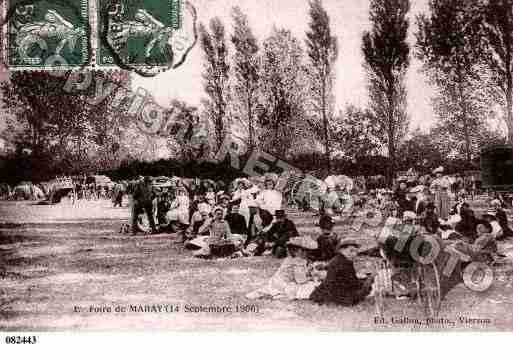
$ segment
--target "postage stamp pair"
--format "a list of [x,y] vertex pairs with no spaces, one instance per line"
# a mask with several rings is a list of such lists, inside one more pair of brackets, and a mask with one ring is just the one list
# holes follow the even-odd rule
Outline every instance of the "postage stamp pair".
[[173,67],[184,57],[196,41],[195,20],[195,11],[192,5],[184,0],[166,0],[162,1],[142,0],[8,0],[3,15],[3,44],[5,64],[11,69],[32,69],[97,66],[102,67],[117,66],[136,69],[142,66],[149,67]]

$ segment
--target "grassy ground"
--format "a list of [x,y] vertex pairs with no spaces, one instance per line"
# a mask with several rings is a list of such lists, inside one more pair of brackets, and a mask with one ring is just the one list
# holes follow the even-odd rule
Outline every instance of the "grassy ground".
[[[513,329],[513,287],[510,280],[498,279],[490,289],[483,293],[473,292],[461,285],[452,290],[442,305],[440,316],[447,323],[427,325],[424,316],[417,303],[387,299],[386,324],[376,323],[373,299],[351,308],[321,306],[305,301],[286,302],[264,300],[248,301],[243,295],[265,284],[279,265],[279,260],[267,257],[213,260],[194,259],[171,235],[142,236],[130,237],[119,233],[119,229],[129,216],[128,208],[111,209],[111,203],[104,201],[72,205],[68,203],[51,206],[34,205],[30,202],[0,202],[0,329],[8,330],[117,329],[163,329],[170,330],[215,329],[236,330],[257,329],[354,330],[429,330]],[[315,218],[302,214],[291,214],[301,233],[315,233]],[[136,309],[141,305],[172,305],[174,312],[160,313],[130,311],[131,305]],[[199,305],[231,308],[231,313],[201,313],[187,312],[186,308]],[[460,323],[459,317],[486,319],[489,323]],[[403,319],[403,323],[392,323],[392,318],[396,320]],[[116,312],[116,308],[125,308],[127,312]],[[360,233],[361,239],[368,239],[366,233]],[[412,324],[415,319],[421,321],[421,325]]]

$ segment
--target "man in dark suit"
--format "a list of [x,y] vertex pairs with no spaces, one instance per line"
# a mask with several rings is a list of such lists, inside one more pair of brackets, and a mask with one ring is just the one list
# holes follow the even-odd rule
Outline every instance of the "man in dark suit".
[[322,304],[326,304],[331,303],[346,306],[350,306],[355,305],[364,300],[366,296],[370,293],[372,288],[373,278],[369,276],[365,279],[361,279],[357,277],[353,262],[358,254],[358,250],[360,246],[355,240],[348,239],[340,242],[337,248],[337,254],[328,264],[326,277],[320,285],[314,290],[310,296],[310,300]]
[[282,258],[286,256],[286,244],[290,238],[299,236],[299,234],[294,223],[289,219],[288,219],[284,210],[275,210],[275,218],[267,231],[263,230],[257,237],[257,246],[254,255],[260,255],[265,251],[266,243],[271,244],[272,250],[272,254],[278,258]]
[[231,233],[234,234],[247,235],[247,227],[245,217],[238,213],[239,208],[238,204],[233,204],[229,213],[225,216],[225,220],[228,222],[230,229]]
[[156,233],[156,228],[153,216],[153,204],[154,190],[151,177],[145,177],[144,180],[136,185],[133,195],[133,203],[131,215],[131,230],[133,235],[137,234],[138,225],[137,223],[138,217],[141,212],[145,212],[148,218],[150,225],[152,233]]

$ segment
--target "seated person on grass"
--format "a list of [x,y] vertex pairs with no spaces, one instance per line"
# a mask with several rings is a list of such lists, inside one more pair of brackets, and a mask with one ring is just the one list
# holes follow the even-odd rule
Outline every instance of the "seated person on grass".
[[248,245],[245,251],[245,255],[262,255],[269,248],[273,256],[280,258],[284,258],[286,255],[286,244],[290,238],[299,236],[299,234],[294,223],[289,219],[286,216],[285,210],[275,210],[275,218],[270,225],[265,228],[258,234],[253,242]]
[[224,217],[227,218],[225,217],[229,214],[230,200],[230,196],[229,196],[225,194],[220,194],[218,197],[218,206],[222,208],[223,209]]
[[331,303],[346,306],[352,306],[357,304],[364,300],[371,292],[374,277],[368,276],[364,279],[358,278],[352,261],[357,257],[360,246],[355,240],[349,239],[341,241],[337,247],[337,254],[330,262],[327,268],[327,273],[326,277],[318,287],[314,290],[310,296],[310,300],[320,304],[327,304]]
[[244,216],[239,213],[239,204],[233,204],[231,209],[225,217],[225,219],[228,223],[230,227],[231,233],[238,234],[246,236],[247,234],[247,229],[246,222]]
[[485,221],[483,221],[477,225],[477,237],[475,240],[468,238],[457,242],[452,245],[453,248],[467,256],[466,258],[462,258],[463,261],[468,262],[472,261],[481,262],[488,262],[492,260],[497,253],[497,245],[494,236],[491,234],[492,230],[491,224]]
[[320,228],[321,234],[317,239],[318,248],[311,252],[311,260],[318,262],[327,262],[333,258],[336,254],[336,248],[339,242],[338,235],[333,231],[335,223],[331,217],[326,215],[321,217],[318,224]]
[[245,298],[252,299],[264,298],[293,300],[298,299],[308,299],[313,290],[319,283],[312,277],[308,259],[309,253],[317,248],[317,243],[309,237],[293,237],[286,243],[288,256],[282,261],[280,266],[276,273],[272,276],[264,287],[247,294]]
[[236,250],[240,248],[242,244],[242,236],[238,235],[232,235],[228,222],[223,217],[223,208],[218,207],[213,211],[214,219],[210,225],[209,236],[200,236],[190,242],[200,248],[194,252],[194,256],[207,259],[217,257],[225,257],[233,254]]
[[502,208],[501,201],[497,199],[493,199],[495,200],[492,200],[491,204],[494,209],[496,218],[503,231],[503,237],[512,237],[513,235],[513,230],[510,229],[508,223],[508,219],[506,213]]
[[211,209],[209,205],[205,203],[200,203],[198,206],[198,211],[194,212],[191,218],[190,225],[185,231],[183,235],[186,249],[188,248],[191,240],[193,240],[197,236],[204,236],[209,235],[210,231],[210,227],[212,220],[210,213]]
[[491,233],[495,239],[501,239],[503,236],[503,231],[496,217],[494,212],[489,211],[481,217],[484,219],[482,220],[487,222],[491,225],[492,229]]
[[478,222],[475,216],[474,212],[467,203],[463,203],[461,207],[460,212],[461,220],[456,224],[455,228],[456,232],[457,232],[463,236],[471,238],[476,238],[476,227]]

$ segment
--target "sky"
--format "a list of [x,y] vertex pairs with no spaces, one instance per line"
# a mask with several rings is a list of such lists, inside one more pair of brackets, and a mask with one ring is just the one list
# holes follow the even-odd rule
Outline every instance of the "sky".
[[[336,65],[336,85],[334,91],[336,102],[336,113],[348,104],[366,107],[368,100],[365,74],[362,66],[363,58],[361,47],[363,32],[372,28],[368,17],[369,11],[369,0],[323,0],[324,6],[330,16],[332,30],[338,38],[339,54]],[[197,10],[199,22],[208,23],[211,18],[217,16],[222,20],[230,35],[232,24],[230,14],[231,8],[237,4],[248,15],[250,26],[260,43],[271,33],[273,26],[289,29],[304,44],[305,32],[308,28],[309,18],[308,12],[309,6],[307,0],[190,0]],[[162,73],[154,78],[143,78],[135,75],[133,82],[135,87],[141,86],[153,94],[157,102],[163,106],[167,106],[171,99],[179,99],[198,106],[205,95],[202,84],[201,74],[203,66],[203,56],[200,48],[197,44],[183,65],[179,68]],[[411,63],[407,76],[408,108],[411,118],[410,129],[420,128],[426,130],[435,122],[430,100],[435,91],[428,85],[424,76],[419,72],[421,65],[413,56],[413,51],[410,51]],[[415,15],[428,12],[428,0],[412,0],[411,9],[409,14],[410,26],[408,40],[410,45],[414,46]]]

